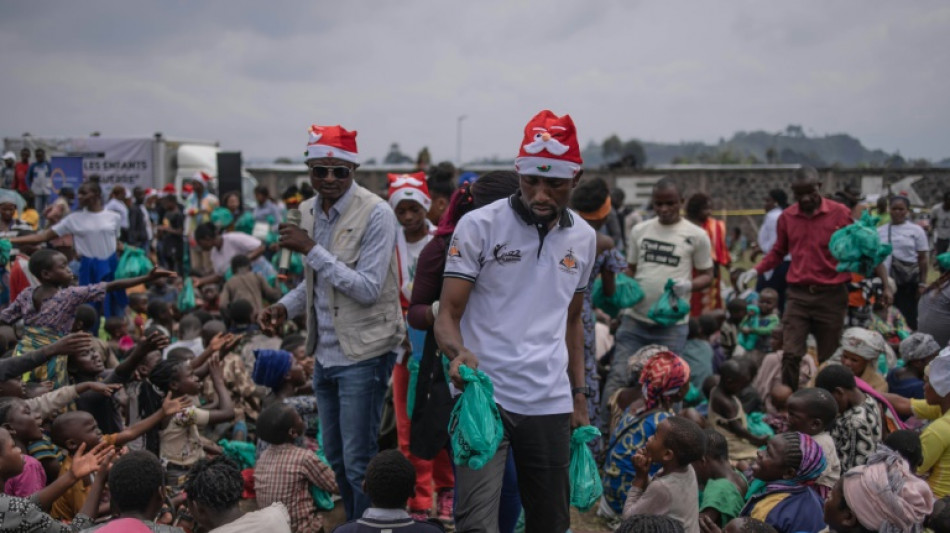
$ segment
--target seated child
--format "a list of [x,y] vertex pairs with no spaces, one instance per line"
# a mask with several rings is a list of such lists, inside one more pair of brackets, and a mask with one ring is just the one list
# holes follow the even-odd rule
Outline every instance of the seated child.
[[[208,364],[218,399],[218,407],[212,411],[191,406],[145,434],[145,449],[161,458],[166,467],[166,483],[171,490],[170,496],[178,496],[186,475],[191,466],[204,457],[205,453],[199,433],[199,428],[231,420],[234,416],[233,404],[223,381],[220,360],[213,355]],[[163,395],[169,395],[172,399],[186,398],[198,395],[200,391],[200,383],[189,361],[169,357],[155,365],[148,377],[151,387],[141,387],[138,400],[140,412],[146,417],[159,410],[163,400]]]
[[257,427],[259,438],[270,444],[258,459],[254,474],[254,484],[258,505],[265,506],[278,502],[283,503],[291,512],[291,529],[296,532],[317,531],[323,527],[323,515],[317,513],[308,487],[315,485],[329,492],[339,493],[333,470],[318,458],[315,453],[295,446],[294,441],[304,433],[304,422],[292,406],[276,403],[263,410]]
[[924,372],[926,367],[937,355],[942,348],[931,335],[926,333],[916,332],[900,342],[900,358],[905,362],[905,366],[892,369],[888,374],[886,380],[889,392],[908,398],[924,399]]
[[758,448],[766,444],[768,438],[755,436],[748,429],[746,414],[737,395],[751,382],[751,378],[740,362],[734,359],[729,359],[720,367],[720,382],[712,391],[709,404],[709,412],[708,416],[711,427],[722,433],[728,443],[730,459],[735,462],[751,460],[756,458]]
[[291,533],[290,524],[290,516],[286,507],[278,502],[256,511],[245,513],[240,507],[244,486],[244,480],[239,467],[225,456],[219,456],[211,460],[201,459],[194,463],[187,475],[184,487],[187,497],[187,505],[190,512],[200,526],[210,533]]
[[829,365],[818,373],[815,383],[816,387],[829,391],[838,405],[838,414],[829,432],[833,439],[841,465],[841,471],[845,472],[855,466],[865,464],[868,458],[882,438],[882,421],[880,408],[874,398],[858,389],[852,371],[844,365]]
[[620,525],[614,531],[614,533],[642,533],[646,532],[657,533],[684,533],[684,529],[681,522],[670,517],[661,515],[640,514],[632,516],[622,521]]
[[923,452],[921,440],[917,433],[911,430],[899,430],[889,434],[884,438],[883,443],[886,447],[900,454],[907,462],[911,470],[915,472],[920,467],[923,462]]
[[203,311],[207,312],[214,318],[221,319],[221,313],[218,300],[219,300],[220,286],[215,282],[203,284],[200,289],[201,298],[200,307]]
[[720,344],[727,358],[737,355],[742,355],[735,353],[738,345],[738,329],[745,317],[747,310],[747,305],[745,301],[740,299],[734,299],[727,304],[727,316],[720,330]]
[[859,377],[875,390],[881,393],[888,392],[887,382],[878,371],[877,366],[879,357],[889,349],[881,335],[867,329],[852,327],[844,331],[841,340],[841,364],[851,369],[855,377]]
[[681,358],[688,363],[690,368],[690,387],[700,392],[704,380],[713,374],[713,349],[702,329],[699,317],[691,317],[688,324],[689,330],[688,337]]
[[797,432],[789,432],[774,436],[768,442],[765,453],[760,453],[752,467],[754,478],[764,483],[764,489],[751,497],[741,511],[740,516],[749,516],[771,525],[780,533],[810,532],[816,533],[826,528],[822,519],[823,505],[822,500],[813,486],[825,467],[825,460],[820,446],[810,436]]
[[704,516],[721,528],[738,516],[745,502],[744,496],[748,488],[746,478],[730,465],[728,451],[728,445],[724,437],[719,432],[708,428],[705,432],[707,444],[704,457],[692,463],[701,490],[699,500],[700,520]]
[[770,338],[772,331],[780,325],[780,318],[775,311],[778,303],[778,292],[771,288],[766,288],[760,294],[757,306],[749,305],[746,316],[739,327],[739,342],[747,352],[756,351],[767,353],[771,348]]
[[[136,424],[118,433],[103,435],[92,415],[84,411],[71,411],[56,417],[51,428],[51,437],[54,443],[65,450],[68,455],[61,467],[60,476],[69,471],[77,451],[83,445],[90,450],[103,442],[115,447],[120,447],[156,426],[165,418],[177,414],[190,404],[190,400],[186,398],[175,399],[166,397],[160,410]],[[51,513],[53,517],[62,520],[72,520],[82,507],[88,495],[91,480],[83,479],[77,481],[58,499],[54,502]]]
[[132,451],[115,460],[109,472],[108,481],[112,519],[105,523],[83,531],[86,533],[101,531],[132,531],[143,526],[154,533],[185,533],[180,528],[156,524],[152,521],[158,514],[163,504],[164,496],[164,471],[158,458],[153,454],[142,451]]
[[860,533],[868,531],[891,532],[919,532],[934,507],[934,498],[925,482],[914,475],[895,451],[883,449],[873,455],[866,465],[859,466],[846,472],[834,488],[824,510],[824,518],[830,529],[839,533]]
[[405,509],[409,498],[414,495],[416,482],[414,469],[408,459],[399,450],[384,450],[377,455],[369,462],[366,472],[364,484],[366,493],[371,500],[371,507],[365,510],[361,518],[350,521],[335,528],[333,533],[438,533],[444,531],[441,525],[433,521],[424,522],[413,520]]
[[240,299],[231,302],[228,308],[228,312],[230,323],[229,332],[237,336],[239,341],[233,350],[239,353],[247,368],[253,369],[255,361],[254,352],[259,349],[267,349],[272,350],[281,349],[281,337],[270,337],[264,334],[254,319],[253,305],[247,300]]
[[[702,429],[692,421],[676,416],[662,420],[655,433],[633,459],[636,475],[623,508],[623,519],[639,514],[652,514],[667,515],[681,522],[686,533],[699,533],[698,512],[699,507],[697,478],[690,463],[703,458],[706,450],[706,438]],[[662,468],[651,481],[649,477],[650,466],[654,463],[662,464]]]
[[841,474],[841,464],[835,446],[834,440],[828,431],[834,423],[838,412],[838,404],[828,391],[818,388],[807,388],[798,390],[788,400],[788,410],[789,430],[809,435],[822,449],[826,462],[826,467],[816,482],[816,487],[822,499],[826,499],[837,482]]
[[[103,466],[107,467],[115,453],[113,448],[104,443],[86,453],[85,445],[76,451],[71,469],[48,486],[26,499],[0,493],[0,531],[9,532],[40,532],[69,533],[93,526],[93,520],[98,514],[98,506],[106,478]],[[58,521],[46,513],[54,501],[76,482],[89,476],[98,470],[100,474],[90,488],[88,497],[80,510],[68,525]],[[0,482],[4,483],[22,473],[24,466],[20,448],[16,446],[10,433],[7,429],[0,427]]]
[[219,302],[221,309],[227,309],[230,303],[239,300],[246,300],[252,305],[252,317],[256,317],[265,306],[264,301],[276,302],[282,295],[279,289],[270,286],[262,276],[252,270],[250,258],[243,255],[237,255],[231,260],[232,277],[225,283],[220,295]]
[[[174,285],[170,283],[164,278],[160,278],[148,284],[148,290],[147,294],[148,302],[159,301],[167,304],[174,305],[178,302],[179,290]],[[153,317],[151,312],[146,311],[147,317]]]
[[793,393],[792,389],[783,383],[779,382],[773,386],[766,400],[771,403],[774,413],[767,414],[763,419],[776,433],[783,433],[788,431],[789,427],[787,407],[787,401]]
[[[766,412],[773,415],[776,411],[770,400],[770,393],[775,385],[782,383],[782,362],[783,356],[782,345],[784,337],[783,329],[779,324],[772,332],[770,339],[771,350],[762,360],[755,378],[753,384],[759,394],[765,401]],[[805,354],[800,362],[799,387],[804,387],[812,380],[817,373],[817,366],[814,358],[809,354]]]

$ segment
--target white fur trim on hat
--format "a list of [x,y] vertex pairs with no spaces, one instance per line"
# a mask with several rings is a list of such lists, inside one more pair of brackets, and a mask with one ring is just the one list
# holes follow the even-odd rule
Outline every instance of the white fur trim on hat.
[[344,160],[359,165],[358,154],[327,145],[317,144],[307,146],[306,160],[325,158],[334,158]]
[[564,178],[568,179],[573,178],[580,172],[581,168],[579,164],[564,160],[542,157],[519,157],[515,159],[515,169],[519,174],[555,178]]
[[406,187],[395,190],[389,199],[389,203],[394,211],[400,202],[406,200],[413,201],[420,204],[428,213],[431,206],[431,200],[427,195],[423,194],[421,190],[413,188]]

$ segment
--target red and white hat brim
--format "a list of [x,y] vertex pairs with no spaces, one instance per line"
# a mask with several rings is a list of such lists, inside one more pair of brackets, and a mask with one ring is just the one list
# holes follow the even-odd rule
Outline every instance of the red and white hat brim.
[[341,149],[336,147],[320,144],[311,144],[307,148],[306,160],[326,158],[333,158],[347,161],[358,165],[359,162],[357,153]]
[[392,209],[395,210],[399,203],[406,200],[415,202],[419,204],[428,212],[431,206],[431,199],[420,191],[419,189],[407,187],[399,189],[393,192],[388,201]]
[[578,175],[581,169],[581,165],[570,161],[559,159],[529,156],[530,157],[519,157],[515,159],[515,170],[522,175],[529,175],[543,177],[571,179]]

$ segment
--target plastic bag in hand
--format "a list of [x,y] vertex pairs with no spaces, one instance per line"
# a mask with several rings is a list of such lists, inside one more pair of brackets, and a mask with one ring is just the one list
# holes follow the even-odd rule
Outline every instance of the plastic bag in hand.
[[461,365],[458,370],[465,384],[465,388],[455,405],[450,416],[449,428],[454,454],[454,460],[457,465],[464,465],[474,470],[480,469],[493,457],[502,441],[504,430],[499,411],[493,399],[493,386],[489,378],[484,372]]
[[669,327],[677,324],[685,317],[689,314],[690,308],[689,300],[677,297],[673,291],[673,287],[676,282],[672,279],[668,279],[661,297],[649,308],[647,316],[657,324],[663,327]]
[[600,437],[602,433],[595,427],[589,425],[578,427],[572,432],[570,447],[571,452],[569,469],[570,483],[570,504],[584,513],[598,502],[603,492],[602,482],[598,470],[597,464],[588,445],[589,442]]
[[612,296],[608,297],[603,294],[603,282],[601,277],[596,278],[591,293],[593,306],[602,310],[613,318],[617,317],[622,310],[632,307],[641,301],[644,297],[644,293],[638,282],[632,278],[622,273],[617,273],[615,277],[615,290]]
[[193,283],[191,278],[185,278],[183,288],[178,297],[178,309],[183,312],[196,308],[196,303]]
[[891,254],[892,248],[890,244],[881,242],[877,229],[877,218],[870,215],[869,211],[865,210],[860,220],[835,232],[831,237],[829,243],[830,254],[838,261],[837,271],[857,273],[867,277],[872,276],[875,268]]
[[146,275],[150,273],[154,267],[153,263],[147,257],[144,250],[134,247],[126,245],[123,253],[117,264],[117,267],[114,276],[115,279],[127,279]]

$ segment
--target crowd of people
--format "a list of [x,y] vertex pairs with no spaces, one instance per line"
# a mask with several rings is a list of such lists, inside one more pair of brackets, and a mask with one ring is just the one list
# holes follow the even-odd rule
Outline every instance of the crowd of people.
[[[336,532],[565,532],[571,527],[572,431],[592,425],[602,434],[588,443],[602,494],[590,513],[613,531],[715,533],[721,531],[950,533],[950,285],[949,262],[950,195],[931,211],[932,235],[914,221],[909,200],[894,195],[871,207],[854,195],[826,195],[816,169],[798,168],[789,189],[770,190],[756,246],[759,263],[746,269],[748,242],[712,215],[714,199],[667,178],[657,182],[645,210],[632,210],[602,178],[586,178],[572,118],[543,111],[528,121],[513,169],[472,176],[445,163],[390,177],[385,195],[370,191],[354,179],[360,163],[355,133],[340,126],[311,126],[306,151],[309,181],[274,198],[266,187],[257,187],[253,208],[236,191],[217,197],[214,177],[200,172],[180,190],[105,185],[88,175],[77,189],[51,189],[43,150],[6,155],[0,199],[0,481],[0,531],[309,532],[324,530],[326,514],[336,508],[347,517]],[[490,382],[492,417],[503,431],[496,448],[478,465],[462,459],[453,410],[474,374]],[[885,253],[861,272],[844,271],[830,244],[837,231],[870,220]]]

